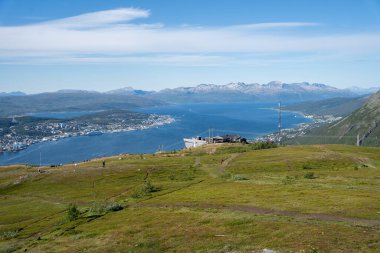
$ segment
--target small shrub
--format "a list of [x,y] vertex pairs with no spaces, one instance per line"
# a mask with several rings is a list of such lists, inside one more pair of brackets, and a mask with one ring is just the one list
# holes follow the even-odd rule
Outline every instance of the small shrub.
[[113,203],[108,203],[105,208],[105,211],[108,212],[114,212],[122,210],[123,208],[120,204],[116,202],[111,202]]
[[104,205],[94,204],[89,210],[89,214],[92,215],[98,216],[99,215],[103,215],[105,212],[105,208],[104,208],[105,206]]
[[145,183],[144,187],[144,191],[147,193],[149,193],[159,191],[159,188],[152,184],[150,180],[147,180]]
[[116,202],[108,202],[110,203],[96,204],[90,208],[89,213],[90,215],[94,215],[99,216],[106,214],[108,212],[112,212],[119,211],[123,209],[122,205]]
[[306,179],[314,179],[315,177],[313,172],[309,172],[305,174],[304,177]]
[[75,204],[70,204],[70,205],[67,211],[67,214],[70,221],[74,221],[74,220],[78,219],[78,218],[80,214],[80,212]]
[[133,192],[131,196],[134,198],[139,198],[143,197],[148,194],[150,193],[159,191],[160,189],[151,183],[150,180],[147,180],[144,185],[137,187],[134,192]]

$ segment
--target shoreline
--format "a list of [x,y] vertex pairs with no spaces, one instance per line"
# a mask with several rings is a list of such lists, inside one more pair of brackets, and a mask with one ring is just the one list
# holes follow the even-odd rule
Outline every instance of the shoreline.
[[[3,165],[14,164],[18,163],[27,164],[38,164],[38,148],[44,149],[44,147],[50,147],[51,145],[56,146],[60,146],[60,144],[56,144],[52,141],[49,140],[49,144],[47,143],[40,143],[35,147],[31,148],[29,147],[28,151],[22,150],[19,155],[15,152],[5,152],[9,154],[0,159],[4,161]],[[155,124],[151,124],[147,127],[141,127],[130,129],[124,129],[116,131],[113,130],[103,131],[99,134],[108,134],[115,133],[128,132],[138,130],[142,130],[150,128],[157,128],[162,125],[169,125],[174,122],[178,120],[176,116],[178,112],[181,112],[182,117],[183,115],[182,110],[185,110],[180,108],[180,110],[174,112],[174,116],[172,113],[165,111],[158,111],[158,113],[153,112],[153,114],[164,116],[170,115],[170,122],[160,123],[162,122],[156,122]],[[286,119],[285,126],[287,127],[291,127],[292,129],[297,128],[298,124],[306,124],[304,122],[310,120],[304,120],[306,119],[305,115],[299,112],[296,112],[297,115],[287,114],[283,117],[290,119]],[[86,157],[81,158],[81,156],[77,156],[73,155],[74,159],[68,158],[60,159],[56,160],[47,158],[48,162],[42,163],[46,165],[63,164],[69,164],[75,161],[79,161],[78,162],[87,160],[86,155]],[[266,131],[267,135],[276,130],[275,128],[267,124],[259,129],[256,131],[261,131],[261,135],[260,133],[253,134],[253,136],[248,139],[254,140],[264,136]],[[252,110],[257,110],[259,115],[264,114],[268,114],[277,115],[274,112],[274,108],[262,108],[265,106],[258,106],[254,105],[256,106],[252,106]],[[172,146],[172,143],[167,141],[162,141],[156,142],[158,137],[154,136],[154,145],[158,146],[165,142],[165,146]],[[113,154],[117,154],[128,153],[133,154],[134,147],[127,143],[128,151],[119,151]],[[182,142],[183,136],[187,135],[181,131],[174,134],[178,140],[176,143]],[[149,149],[149,151],[144,151],[140,144],[137,144],[139,150],[138,153],[153,153],[156,151]],[[25,160],[21,157],[26,156],[31,156],[27,153],[32,151],[34,159],[30,160]],[[152,145],[148,142],[150,141],[150,137],[144,137],[144,141],[147,141],[146,145]],[[85,138],[88,139],[86,142],[93,142],[92,139],[96,141],[98,138]],[[104,157],[99,153],[94,156],[90,155],[89,157]],[[169,132],[165,130],[164,126],[163,129],[164,133],[170,135],[170,131]],[[63,143],[70,142],[72,141],[62,139]],[[252,116],[252,122],[257,122],[253,118]],[[245,129],[241,129],[241,131],[248,131]],[[139,142],[135,137],[133,140]],[[222,106],[219,110],[224,110]],[[273,112],[265,111],[269,109]],[[235,129],[240,129],[237,125]],[[102,137],[104,138],[99,138],[99,140],[105,138],[109,137]],[[105,152],[104,147],[101,152]],[[78,142],[74,140],[74,144]],[[270,130],[267,133],[266,129]],[[179,140],[179,135],[182,136]],[[90,151],[93,149],[89,147]],[[144,113],[148,113],[145,110]],[[143,132],[142,135],[146,135]],[[75,148],[76,151],[79,148]],[[72,137],[77,137],[75,136],[69,136]],[[131,134],[134,136],[136,134]],[[113,136],[109,138],[114,138]],[[171,137],[165,138],[167,139]],[[175,144],[179,146],[181,145]],[[84,151],[84,153],[86,152],[88,151]],[[169,126],[170,129],[172,128]],[[68,151],[69,153],[72,152]],[[82,153],[82,151],[79,152]],[[272,121],[272,116],[271,119]],[[236,108],[235,109],[236,112]]]
[[115,129],[111,130],[103,129],[94,129],[91,131],[85,132],[65,133],[60,135],[56,135],[45,137],[41,139],[35,140],[30,143],[24,143],[22,147],[14,150],[0,150],[0,156],[6,154],[13,153],[17,153],[27,149],[35,144],[58,141],[63,139],[79,137],[84,136],[89,136],[89,137],[107,134],[119,133],[135,131],[140,131],[152,128],[171,124],[177,121],[172,116],[166,115],[159,115],[151,114],[148,119],[149,121],[151,117],[159,117],[159,120],[147,125],[142,124],[137,126],[131,126],[127,128]]

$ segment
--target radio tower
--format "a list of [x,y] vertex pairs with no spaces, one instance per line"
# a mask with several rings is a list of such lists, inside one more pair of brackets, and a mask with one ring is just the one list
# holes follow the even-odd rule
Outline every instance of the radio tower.
[[278,131],[279,135],[281,133],[282,123],[282,111],[281,100],[278,105],[279,105],[279,110],[278,108],[279,113],[278,118]]

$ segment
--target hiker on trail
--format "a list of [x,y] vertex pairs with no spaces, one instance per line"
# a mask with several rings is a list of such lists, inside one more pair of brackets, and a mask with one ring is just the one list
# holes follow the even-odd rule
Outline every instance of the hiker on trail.
[[103,169],[105,167],[106,163],[106,161],[104,160],[102,161]]

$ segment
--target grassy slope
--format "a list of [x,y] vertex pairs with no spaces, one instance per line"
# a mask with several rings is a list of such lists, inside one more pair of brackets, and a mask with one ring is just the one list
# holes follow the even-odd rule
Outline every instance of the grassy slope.
[[[204,252],[221,252],[261,250],[265,248],[294,252],[375,252],[380,246],[380,149],[337,145],[320,146],[290,146],[273,149],[234,153],[242,148],[222,147],[215,152],[215,146],[172,154],[115,157],[106,159],[107,168],[101,168],[101,161],[93,161],[75,166],[69,165],[58,168],[47,168],[45,173],[40,174],[33,168],[15,166],[0,168],[0,240],[0,247],[4,252],[15,250],[33,252],[121,252],[150,252],[154,251],[177,252],[197,251]],[[91,207],[95,209],[106,202],[118,202],[125,207],[122,211],[103,213],[90,212]],[[65,210],[70,203],[77,203],[82,213],[78,220],[69,221]],[[144,184],[144,179],[147,175],[152,184],[160,190],[133,198]],[[304,174],[314,172],[314,179],[305,179]]]
[[325,99],[325,100],[314,101],[310,101],[298,103],[285,106],[284,110],[295,111],[299,111],[307,114],[314,115],[325,115],[344,116],[349,114],[361,107],[365,103],[369,96],[361,96],[359,97],[348,98],[346,97]]

